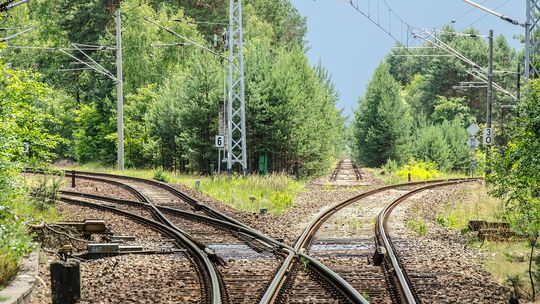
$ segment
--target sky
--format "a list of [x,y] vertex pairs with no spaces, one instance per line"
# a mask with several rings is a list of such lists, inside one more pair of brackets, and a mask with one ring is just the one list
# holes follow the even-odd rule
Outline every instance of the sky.
[[[344,110],[346,116],[352,117],[357,105],[359,97],[363,95],[374,70],[395,44],[394,40],[343,0],[291,0],[301,14],[307,18],[308,30],[307,38],[309,47],[308,56],[312,64],[322,63],[329,71],[340,94],[338,107]],[[521,48],[519,41],[512,36],[524,33],[524,28],[507,23],[496,17],[474,8],[461,0],[385,0],[395,13],[411,25],[424,28],[438,28],[455,20],[454,26],[458,31],[472,24],[485,34],[492,28],[496,36],[503,34],[512,46]],[[525,22],[525,0],[475,0],[486,6],[521,22]],[[377,2],[379,1],[379,19],[381,23],[388,24],[388,12],[384,13],[384,0],[369,0],[371,15],[375,19]],[[391,24],[394,32],[400,39],[400,25]],[[367,11],[368,0],[355,0]],[[380,15],[385,14],[386,19]]]

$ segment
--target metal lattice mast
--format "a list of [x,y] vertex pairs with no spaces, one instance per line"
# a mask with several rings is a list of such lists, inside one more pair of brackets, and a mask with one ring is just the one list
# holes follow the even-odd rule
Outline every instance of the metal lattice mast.
[[243,47],[242,8],[241,0],[230,0],[229,33],[228,41],[229,45],[229,69],[227,119],[227,170],[230,175],[235,163],[240,164],[243,174],[247,174],[247,163],[246,132],[245,113],[244,70]]
[[525,38],[526,42],[525,51],[525,66],[524,73],[525,83],[531,78],[540,78],[540,66],[538,65],[538,61],[540,53],[540,36],[537,34],[540,29],[540,0],[526,0],[526,13],[527,17]]

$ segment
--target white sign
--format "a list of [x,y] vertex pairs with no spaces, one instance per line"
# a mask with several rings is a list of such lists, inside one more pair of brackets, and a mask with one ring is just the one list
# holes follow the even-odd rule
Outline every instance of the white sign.
[[215,138],[215,147],[218,148],[224,148],[225,146],[225,137],[222,135],[216,135]]
[[484,141],[484,145],[493,145],[494,137],[493,131],[492,128],[485,128],[484,131],[483,135]]
[[467,129],[467,130],[469,134],[474,136],[480,129],[479,128],[476,124],[471,124]]
[[471,136],[471,138],[467,141],[467,145],[471,148],[473,149],[478,147],[480,144],[480,142],[475,138]]

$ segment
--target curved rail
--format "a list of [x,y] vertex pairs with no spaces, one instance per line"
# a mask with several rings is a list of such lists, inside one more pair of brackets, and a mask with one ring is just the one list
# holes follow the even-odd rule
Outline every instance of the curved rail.
[[227,215],[211,208],[185,193],[165,183],[159,181],[135,177],[112,174],[83,171],[65,170],[64,173],[72,173],[76,174],[80,178],[90,177],[95,176],[109,178],[113,178],[136,181],[152,185],[163,189],[193,206],[194,209],[198,210],[202,210],[208,214],[226,221],[228,221],[237,225],[247,227],[246,225]]
[[[113,207],[84,201],[76,200],[64,197],[61,197],[61,200],[67,203],[78,204],[104,210],[107,210],[133,219],[148,226],[152,227],[171,236],[190,250],[198,262],[199,266],[202,266],[206,273],[208,274],[210,281],[205,283],[205,289],[209,292],[209,296],[205,296],[203,292],[203,296],[207,298],[209,303],[216,304],[220,304],[221,302],[218,276],[212,263],[206,254],[194,243],[179,230],[157,221],[154,221],[127,211]],[[207,281],[208,278],[201,274],[202,278]]]
[[416,304],[419,300],[411,285],[409,280],[401,266],[386,230],[386,222],[389,216],[395,207],[408,198],[414,195],[427,190],[439,187],[475,181],[479,179],[463,179],[461,180],[457,180],[433,184],[419,188],[401,196],[393,201],[381,211],[377,218],[376,227],[376,233],[378,244],[384,248],[386,252],[385,259],[388,263],[387,267],[393,270],[392,274],[393,274],[402,302],[405,303]]
[[[308,260],[310,266],[320,271],[337,287],[350,299],[355,303],[368,303],[352,286],[337,274],[319,261],[303,253],[304,248],[319,227],[325,220],[336,212],[350,204],[364,197],[386,190],[401,187],[412,186],[421,184],[441,182],[441,180],[424,182],[409,183],[383,187],[362,194],[339,204],[327,210],[317,219],[308,225],[297,242],[294,248],[265,235],[231,218],[200,203],[188,195],[164,183],[156,181],[112,174],[67,170],[66,173],[70,173],[77,174],[78,178],[83,178],[97,180],[102,182],[124,184],[120,182],[106,179],[95,178],[98,176],[138,181],[154,185],[162,188],[190,203],[198,210],[203,210],[209,214],[222,219],[216,219],[209,217],[205,217],[210,220],[233,227],[246,234],[265,241],[278,247],[289,253],[289,256],[297,257],[301,256]],[[280,288],[287,276],[293,260],[292,257],[286,259],[275,278],[271,283],[261,302],[262,303],[272,303],[268,301],[277,298]],[[202,219],[204,216],[167,207],[159,206],[154,206],[154,208],[169,211],[188,214],[194,217],[198,217]],[[140,197],[137,195],[135,196],[145,202],[143,204],[151,204],[147,198]],[[135,202],[124,200],[115,200],[118,202],[133,203]],[[84,196],[91,196],[85,193]]]
[[[306,226],[299,238],[297,240],[294,246],[294,252],[300,252],[305,251],[314,236],[323,223],[339,211],[352,204],[362,199],[375,194],[385,191],[398,188],[415,186],[427,184],[436,184],[446,182],[471,181],[478,180],[478,178],[471,179],[459,179],[437,180],[417,182],[399,184],[386,186],[365,192],[337,204],[329,208],[324,211]],[[293,264],[293,259],[286,259],[278,272],[281,276],[276,276],[268,288],[260,304],[271,304],[278,297],[281,287],[287,279],[287,275]],[[368,303],[368,301],[363,297],[349,284],[345,282],[352,290],[349,292],[359,295],[355,303]]]
[[[271,244],[289,254],[289,256],[286,260],[297,256],[298,252],[293,248],[241,223],[204,205],[173,187],[161,182],[111,174],[79,171],[64,171],[67,173],[77,174],[77,178],[86,178],[90,177],[90,179],[105,182],[112,182],[117,185],[119,182],[106,179],[108,177],[138,181],[152,184],[165,189],[174,195],[186,200],[196,207],[195,209],[202,209],[208,214],[221,218],[217,219],[210,217],[206,217],[194,213],[190,213],[180,210],[162,206],[156,205],[157,208],[165,211],[169,211],[220,224],[242,232],[250,236]],[[350,298],[357,303],[361,303],[362,296],[348,283],[333,271],[317,260],[307,255],[301,255],[310,262],[309,265],[318,270],[326,276],[332,281],[334,285],[343,291]],[[104,200],[113,200],[117,202],[122,201],[126,203],[138,203],[125,200],[118,200],[92,195],[93,197]],[[98,178],[98,176],[105,177],[105,179]],[[88,193],[83,195],[89,197]]]

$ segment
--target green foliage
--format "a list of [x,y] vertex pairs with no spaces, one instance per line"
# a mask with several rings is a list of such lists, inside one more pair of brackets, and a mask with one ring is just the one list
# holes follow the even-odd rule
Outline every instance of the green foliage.
[[457,227],[458,221],[453,215],[449,214],[445,215],[441,214],[437,214],[436,219],[435,219],[438,224],[444,227],[454,229]]
[[[15,274],[17,270],[18,264],[18,260],[11,249],[7,248],[0,247],[0,291],[4,285],[8,283]],[[4,300],[0,298],[0,301]]]
[[[17,177],[24,166],[38,166],[44,161],[50,160],[54,155],[53,151],[61,140],[58,135],[52,135],[47,131],[47,126],[56,122],[55,118],[45,112],[54,95],[49,87],[38,80],[39,75],[30,71],[22,70],[16,70],[8,68],[0,60],[0,119],[2,126],[0,133],[0,285],[5,284],[16,272],[17,264],[21,257],[31,249],[31,237],[27,230],[27,223],[43,214],[25,196],[25,188]],[[28,153],[25,152],[25,143],[29,145]]]
[[360,104],[356,114],[354,125],[354,145],[356,157],[362,164],[377,167],[387,162],[388,159],[393,159],[401,163],[407,160],[407,153],[406,148],[411,125],[411,121],[406,104],[402,100],[400,94],[400,87],[389,72],[389,65],[383,62],[376,70],[367,88],[366,95],[360,100]]
[[396,173],[397,176],[403,178],[407,178],[410,173],[411,179],[420,180],[428,180],[433,178],[439,174],[435,164],[421,161],[415,161],[398,169]]
[[427,233],[427,227],[423,219],[409,219],[407,222],[407,227],[413,231],[416,236],[425,236]]
[[163,168],[160,167],[154,171],[153,179],[159,181],[169,183],[171,180],[170,176],[164,172]]
[[[190,21],[227,21],[228,1],[218,0],[208,6],[196,1],[152,1],[126,0],[121,2],[122,10],[123,53],[125,145],[125,162],[128,167],[143,168],[161,167],[184,172],[209,173],[217,158],[217,151],[213,146],[213,137],[217,133],[219,105],[223,103],[223,58],[202,50],[192,44],[178,45],[179,38],[143,20],[149,16],[171,30],[200,44],[211,47],[214,33],[221,34],[223,26]],[[344,120],[335,105],[338,97],[328,74],[323,68],[310,66],[305,53],[306,22],[289,0],[251,0],[244,3],[247,133],[249,168],[256,171],[259,155],[268,155],[270,170],[303,176],[326,173],[344,146]],[[51,52],[37,52],[32,49],[7,49],[1,54],[14,65],[39,69],[51,85],[58,89],[59,101],[51,111],[61,123],[48,125],[48,129],[70,141],[57,149],[61,157],[74,158],[81,163],[94,162],[112,166],[116,160],[116,90],[114,81],[90,71],[58,72],[62,68],[71,67],[71,58]],[[117,4],[103,0],[35,1],[13,10],[14,14],[4,25],[33,24],[38,29],[19,39],[20,44],[47,47],[67,46],[70,41],[89,44],[115,45],[113,14]],[[112,48],[85,51],[108,70],[114,71],[114,53]],[[216,52],[221,52],[221,42]]]
[[49,174],[38,177],[38,182],[34,186],[32,192],[32,203],[40,213],[48,209],[52,206],[56,204],[60,197],[60,191],[62,184],[62,177],[57,177]]
[[450,121],[457,120],[461,122],[463,127],[467,128],[470,124],[475,123],[475,119],[470,113],[470,109],[465,103],[465,97],[457,98],[452,98],[448,99],[442,96],[440,96],[438,101],[434,109],[432,116],[432,121],[437,124],[443,123],[445,121]]
[[462,170],[466,169],[470,158],[470,152],[465,143],[469,137],[467,132],[462,126],[458,119],[451,121],[443,121],[443,123],[438,125],[429,125],[418,129],[415,133],[415,140],[411,149],[414,158],[420,160],[435,163],[439,169],[443,171],[456,170]]
[[536,80],[530,82],[527,96],[519,105],[519,116],[512,132],[514,136],[506,148],[491,161],[493,172],[488,177],[488,181],[494,184],[495,188],[492,194],[505,200],[505,217],[517,234],[527,239],[531,248],[529,269],[531,288],[533,292],[532,298],[534,302],[533,258],[540,232],[540,163],[537,158],[540,153],[540,81]]
[[[391,55],[417,55],[413,56],[389,56],[388,60],[392,74],[405,88],[407,102],[420,117],[426,117],[430,120],[437,106],[439,106],[436,117],[440,123],[440,112],[447,113],[446,120],[454,120],[453,114],[468,112],[479,122],[485,121],[485,112],[486,90],[458,89],[454,87],[462,81],[478,81],[473,76],[467,73],[469,66],[457,58],[432,56],[448,54],[441,50],[434,48],[427,41],[423,46],[429,47],[424,49],[415,49],[397,48],[392,51]],[[487,45],[486,40],[479,36],[474,38],[462,36],[442,35],[441,40],[478,64],[483,67],[487,67],[487,58],[486,53]],[[495,39],[494,56],[494,65],[496,70],[515,71],[519,59],[516,52],[501,35]],[[502,74],[496,74],[494,80],[503,87],[512,92],[516,90],[515,77],[506,77]],[[513,104],[512,99],[502,94],[495,94],[495,104]],[[463,32],[470,34],[480,34],[477,29],[469,28]],[[442,31],[455,32],[454,28],[450,26],[445,26]],[[445,107],[441,108],[441,96],[447,101],[454,101],[451,103],[443,102]],[[497,116],[500,109],[494,106],[494,112]],[[457,105],[455,101],[459,101]]]
[[[251,175],[246,178],[236,178],[230,179],[226,177],[218,177],[211,179],[201,179],[201,184],[200,191],[205,193],[238,209],[253,212],[259,212],[260,208],[267,208],[269,213],[281,214],[287,210],[292,206],[292,200],[295,195],[303,189],[302,183],[291,180],[288,176],[275,174],[273,175],[263,176]],[[253,202],[251,197],[255,197]]]

